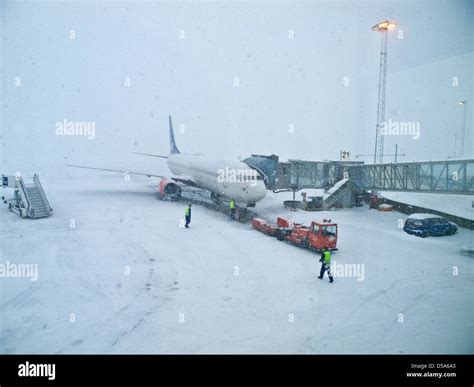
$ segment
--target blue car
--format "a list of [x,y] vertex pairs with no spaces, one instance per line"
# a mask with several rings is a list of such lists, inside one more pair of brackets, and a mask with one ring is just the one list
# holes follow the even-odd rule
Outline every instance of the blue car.
[[435,236],[451,235],[456,233],[458,229],[457,225],[443,218],[443,217],[431,214],[419,213],[410,215],[406,221],[403,230],[409,234],[410,234],[422,237]]

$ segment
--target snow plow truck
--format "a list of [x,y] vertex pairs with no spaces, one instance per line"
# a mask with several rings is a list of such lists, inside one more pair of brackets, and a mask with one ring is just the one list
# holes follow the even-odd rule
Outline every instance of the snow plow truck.
[[313,221],[310,226],[305,226],[300,223],[292,223],[284,218],[278,217],[276,225],[269,223],[262,218],[252,218],[252,227],[270,236],[276,237],[279,241],[286,241],[300,247],[319,252],[326,250],[334,251],[337,250],[337,245],[338,229],[337,224],[325,219],[323,222],[319,222]]

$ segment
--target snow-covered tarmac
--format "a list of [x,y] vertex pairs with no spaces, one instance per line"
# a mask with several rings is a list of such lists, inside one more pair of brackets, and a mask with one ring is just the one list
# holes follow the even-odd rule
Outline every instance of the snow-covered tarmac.
[[270,220],[281,214],[303,222],[329,217],[339,225],[338,251],[332,257],[339,264],[360,264],[364,269],[364,279],[336,277],[334,284],[316,279],[319,269],[318,256],[252,230],[249,224],[231,223],[225,215],[194,205],[191,229],[180,228],[180,221],[184,216],[184,204],[157,201],[154,190],[157,180],[132,176],[128,182],[116,174],[73,172],[63,176],[42,176],[42,181],[54,211],[51,219],[23,220],[2,206],[0,210],[1,262],[38,264],[39,276],[37,282],[26,278],[0,278],[0,353],[474,353],[473,284],[473,257],[461,254],[460,247],[473,246],[473,231],[462,229],[455,236],[423,239],[408,235],[399,228],[400,213],[380,213],[366,207],[320,213],[288,212],[281,207],[283,197],[270,194],[255,210]]

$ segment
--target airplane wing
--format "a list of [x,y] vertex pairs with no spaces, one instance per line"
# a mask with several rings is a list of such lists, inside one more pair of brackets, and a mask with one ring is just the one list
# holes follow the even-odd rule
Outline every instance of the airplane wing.
[[76,168],[89,169],[110,172],[116,172],[125,174],[130,175],[134,174],[135,175],[140,175],[150,177],[169,178],[178,182],[188,185],[193,186],[197,186],[192,178],[188,176],[170,176],[158,175],[150,173],[143,172],[139,172],[124,170],[113,169],[109,169],[93,167],[68,164],[67,166]]
[[[132,152],[130,153],[141,155],[153,157],[163,158],[164,159],[168,159],[168,156],[161,155],[155,154],[146,153],[138,152]],[[191,155],[195,156],[199,156],[204,154],[202,153],[196,153]]]
[[147,156],[156,157],[161,158],[168,159],[168,157],[163,155],[152,154],[146,153],[137,152],[133,152],[131,153]]
[[111,169],[99,168],[95,167],[83,166],[68,164],[67,165],[67,166],[76,168],[89,169],[102,171],[115,172],[127,174],[131,174],[140,175],[151,177],[157,177],[164,178],[165,176],[147,173],[141,172],[136,172],[123,170]]

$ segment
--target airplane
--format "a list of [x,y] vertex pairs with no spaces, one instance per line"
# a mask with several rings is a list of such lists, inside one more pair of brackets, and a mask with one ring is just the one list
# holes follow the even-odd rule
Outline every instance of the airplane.
[[173,175],[169,177],[150,173],[92,167],[66,164],[70,167],[122,173],[129,175],[133,174],[151,177],[158,177],[162,179],[157,188],[160,198],[164,200],[177,200],[181,198],[183,184],[189,186],[211,191],[211,197],[217,204],[226,199],[233,199],[237,205],[248,207],[254,207],[257,202],[266,196],[266,188],[263,175],[243,162],[215,159],[209,158],[202,154],[184,154],[180,152],[176,144],[171,117],[169,115],[169,132],[170,152],[169,156],[153,154],[133,152],[141,155],[166,159],[168,168]]

